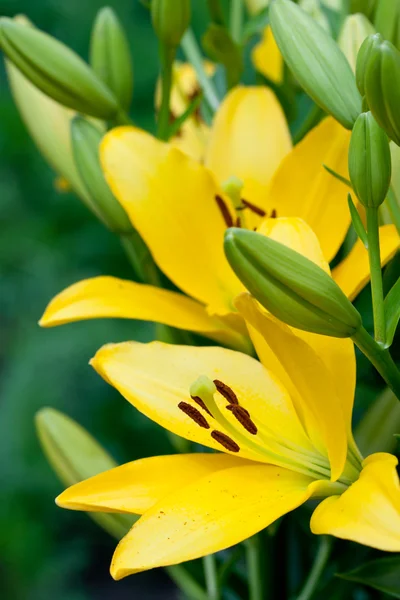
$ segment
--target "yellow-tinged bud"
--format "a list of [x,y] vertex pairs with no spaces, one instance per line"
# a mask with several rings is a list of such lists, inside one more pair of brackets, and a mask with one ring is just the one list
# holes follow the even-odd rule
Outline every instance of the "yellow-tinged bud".
[[262,11],[263,10],[270,4],[270,0],[245,0],[246,7],[250,15],[255,15]]
[[[62,413],[52,408],[43,408],[37,413],[35,418],[37,433],[44,453],[49,463],[62,483],[66,486],[70,486],[74,484],[117,466],[117,464],[104,448],[80,425]],[[96,512],[88,514],[94,521],[109,533],[119,539],[127,533],[136,519],[132,515],[106,514]]]
[[240,229],[232,228],[227,230],[225,238],[225,253],[232,268],[245,286],[258,301],[277,318],[293,327],[311,332],[334,337],[352,337],[361,326],[361,316],[331,277],[313,262],[284,245],[258,233]]
[[62,43],[49,35],[34,28],[23,25],[8,18],[0,18],[0,30],[1,48],[9,60],[38,88],[48,96],[67,107],[79,112],[103,119],[114,119],[120,110],[117,100],[112,93],[85,62],[74,52]]
[[179,44],[184,34],[190,23],[191,16],[190,5],[190,0],[152,0],[151,5],[152,24],[157,36],[162,43],[172,48],[176,48]]
[[281,52],[287,64],[303,88],[316,103],[324,110],[336,118],[344,127],[351,129],[361,110],[361,98],[356,86],[354,75],[346,58],[332,37],[310,16],[291,0],[275,0],[270,9],[270,21],[274,36]]
[[373,26],[366,16],[360,13],[348,16],[345,20],[339,35],[338,42],[340,48],[348,60],[354,73],[356,69],[357,57],[360,48],[364,41],[369,35],[372,35],[376,32]]
[[371,112],[360,114],[354,126],[349,147],[349,173],[352,186],[360,202],[366,207],[378,207],[384,202],[390,185],[391,175],[391,158],[389,142],[386,133],[378,126]]
[[91,201],[91,208],[110,230],[120,234],[130,233],[133,229],[128,217],[124,210],[112,193],[106,181],[101,168],[99,156],[99,146],[103,136],[102,132],[94,125],[84,118],[78,116],[73,119],[71,126],[71,130],[72,148],[76,166],[83,182],[89,194]]
[[131,56],[127,38],[121,23],[112,8],[108,7],[104,7],[98,13],[92,30],[90,50],[90,63],[93,70],[114,94],[122,108],[128,112],[132,100],[133,82],[133,72]]
[[374,23],[377,31],[387,40],[391,42],[400,50],[400,3],[396,0],[379,0],[376,7]]

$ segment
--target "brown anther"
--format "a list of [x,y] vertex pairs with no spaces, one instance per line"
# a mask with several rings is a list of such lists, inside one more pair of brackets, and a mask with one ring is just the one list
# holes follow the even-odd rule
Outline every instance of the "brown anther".
[[224,433],[217,430],[213,430],[211,433],[211,437],[214,439],[223,446],[223,447],[232,452],[239,452],[240,448],[236,442]]
[[209,429],[210,427],[206,419],[200,412],[200,411],[193,406],[185,402],[181,402],[178,404],[178,408],[193,420],[197,424],[202,428]]
[[240,228],[241,228],[241,219],[239,216],[236,218],[235,227]]
[[273,209],[271,212],[270,218],[277,218],[277,213],[276,209]]
[[215,199],[225,222],[227,226],[228,227],[232,227],[234,223],[232,216],[225,202],[221,196],[217,195],[215,195]]
[[227,385],[221,381],[217,379],[214,379],[213,382],[216,387],[218,391],[230,404],[239,405],[239,402],[237,397],[234,391]]
[[266,217],[266,212],[261,208],[245,199],[242,198],[241,201],[244,206],[244,208],[247,208],[256,214],[262,217]]
[[240,406],[229,404],[226,408],[231,411],[233,415],[239,422],[250,434],[255,435],[257,434],[258,430],[256,426],[252,420],[248,411],[244,408]]
[[191,396],[192,400],[194,401],[205,411],[212,417],[213,417],[212,413],[209,410],[204,402],[200,397],[196,396]]

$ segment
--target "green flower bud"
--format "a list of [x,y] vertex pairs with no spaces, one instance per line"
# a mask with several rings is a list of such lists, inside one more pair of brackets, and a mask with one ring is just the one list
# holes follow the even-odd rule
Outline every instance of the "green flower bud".
[[128,41],[122,26],[114,11],[108,7],[104,7],[98,13],[93,28],[91,39],[90,54],[90,62],[92,69],[114,94],[122,108],[128,112],[132,100],[133,84],[133,73],[131,56]]
[[270,9],[270,21],[273,33],[283,57],[300,84],[312,99],[324,110],[336,118],[344,127],[351,129],[361,110],[361,99],[356,86],[354,75],[346,58],[332,37],[302,9],[290,0],[275,0]]
[[365,90],[366,73],[367,67],[372,56],[375,50],[380,44],[383,40],[381,34],[374,34],[370,35],[365,39],[360,48],[357,56],[356,67],[356,83],[361,95],[365,96],[366,91]]
[[326,30],[329,34],[331,30],[329,20],[321,5],[320,0],[299,0],[299,6],[306,12],[325,30]]
[[349,147],[349,173],[352,186],[360,202],[366,207],[379,207],[385,200],[391,182],[391,156],[389,143],[386,133],[378,126],[371,112],[360,114],[354,126]]
[[396,0],[379,0],[376,7],[374,23],[377,31],[383,36],[385,40],[392,42],[400,50],[400,3]]
[[390,42],[384,41],[372,50],[372,54],[366,69],[365,90],[366,98],[371,111],[379,125],[385,130],[389,137],[398,145],[400,145],[400,114],[399,110],[400,102],[400,53]]
[[152,23],[157,36],[162,43],[169,47],[176,48],[180,43],[181,39],[189,25],[191,16],[190,5],[190,0],[152,0],[151,5],[151,9]]
[[[44,453],[48,461],[60,480],[65,486],[69,486],[117,466],[116,462],[112,458],[102,447],[84,428],[62,413],[52,408],[43,408],[37,413],[35,418],[37,433]],[[109,533],[119,539],[127,533],[136,519],[132,515],[112,514],[106,514],[98,512],[92,512],[88,515],[99,525]]]
[[78,55],[63,44],[49,35],[34,28],[25,26],[8,18],[0,18],[0,36],[2,50],[10,61],[38,88],[48,96],[67,107],[79,112],[103,119],[111,119],[115,118],[120,109],[116,99],[110,91],[85,62]]
[[120,234],[132,232],[132,226],[124,210],[112,193],[105,179],[101,168],[99,156],[99,145],[103,136],[102,132],[94,125],[84,118],[76,116],[71,123],[71,135],[73,155],[77,169],[91,199],[91,208],[110,230]]
[[366,38],[375,33],[375,29],[369,20],[362,14],[358,13],[347,17],[344,22],[339,35],[338,43],[340,48],[348,60],[354,73],[356,70],[357,56],[360,48]]
[[352,337],[361,326],[361,318],[359,314],[332,278],[313,262],[284,245],[258,233],[246,230],[232,228],[227,231],[225,238],[225,253],[232,268],[238,277],[255,298],[269,311],[279,319],[291,326],[307,331],[335,337]]

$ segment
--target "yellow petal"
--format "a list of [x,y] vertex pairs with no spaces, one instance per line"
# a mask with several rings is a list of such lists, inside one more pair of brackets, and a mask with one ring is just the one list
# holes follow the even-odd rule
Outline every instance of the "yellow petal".
[[163,456],[142,459],[127,463],[80,482],[66,489],[56,500],[57,505],[69,509],[76,510],[143,514],[168,494],[172,493],[196,480],[220,470],[246,464],[244,460],[229,455],[216,453],[217,454],[195,454]]
[[210,305],[213,312],[225,313],[231,311],[231,299],[241,289],[241,285],[228,264],[223,251],[223,237],[226,226],[214,196],[221,193],[209,172],[203,167],[174,148],[157,140],[150,135],[132,127],[122,127],[113,130],[106,135],[101,145],[101,158],[106,177],[114,193],[126,211],[132,222],[148,245],[158,265],[177,286],[206,305]]
[[350,217],[347,201],[347,186],[324,170],[324,164],[343,176],[348,177],[347,161],[350,133],[329,116],[310,132],[292,151],[282,162],[272,181],[267,203],[267,210],[275,209],[278,216],[295,216],[303,218],[311,227],[318,237],[326,260],[330,262],[337,252],[342,243],[350,223]]
[[[140,411],[163,427],[187,439],[224,451],[224,447],[210,435],[215,429],[238,441],[240,449],[236,456],[270,462],[266,449],[277,453],[280,447],[279,443],[284,439],[312,454],[313,448],[306,437],[288,394],[281,384],[256,360],[244,354],[216,347],[186,347],[155,342],[148,344],[130,342],[104,346],[92,360],[92,364],[98,373]],[[215,398],[220,410],[228,421],[234,424],[242,439],[236,438],[222,425],[192,401],[190,395],[190,386],[202,375],[212,380],[218,379],[233,389],[241,403],[249,412],[259,431],[257,435],[250,435],[235,419],[230,411],[226,410],[227,400],[217,392]],[[188,403],[199,409],[209,428],[200,426],[177,406],[182,402]],[[269,435],[268,442],[262,443],[262,453],[253,450],[264,427],[268,429]],[[285,464],[285,455],[276,455],[276,462]],[[292,451],[289,456],[296,459],[297,455]]]
[[[370,277],[368,253],[361,241],[358,239],[350,253],[338,266],[333,269],[332,276],[350,300],[354,299],[368,282]],[[400,244],[400,238],[394,225],[385,225],[380,228],[381,258],[381,264],[384,265],[392,258],[399,248]]]
[[291,139],[283,112],[273,92],[268,88],[260,86],[258,87],[238,87],[231,91],[220,106],[211,130],[210,138],[206,154],[206,164],[214,173],[218,181],[222,183],[232,176],[236,176],[244,182],[243,197],[261,208],[265,208],[266,195],[273,175],[281,161],[291,149]]
[[118,318],[137,319],[162,323],[169,326],[196,332],[228,344],[239,344],[242,336],[233,329],[216,317],[211,317],[200,303],[181,294],[147,285],[108,276],[100,276],[73,284],[52,299],[40,321],[40,326],[49,327],[86,319],[103,318]]
[[248,294],[242,294],[236,300],[236,306],[249,324],[252,339],[262,364],[276,374],[288,390],[295,404],[296,409],[312,441],[321,454],[329,457],[332,480],[336,480],[343,471],[347,454],[347,431],[341,403],[337,395],[332,376],[325,364],[311,346],[303,339],[296,335],[297,331],[282,323],[269,314]]
[[277,45],[271,29],[268,25],[263,32],[261,41],[255,46],[252,52],[252,61],[257,71],[276,84],[281,84],[283,80],[284,65],[282,56]]
[[399,478],[396,470],[397,460],[393,455],[382,453],[370,455],[363,463],[364,467],[358,480],[351,485],[349,489],[340,496],[333,496],[323,501],[316,509],[311,520],[311,530],[317,534],[330,534],[340,538],[347,539],[385,551],[400,552],[400,491]]
[[169,495],[144,514],[119,544],[114,554],[111,569],[112,576],[118,580],[130,574],[152,568],[174,564],[197,558],[227,548],[248,538],[263,529],[278,518],[302,504],[312,494],[313,484],[311,478],[277,467],[253,464],[219,471],[204,477]]

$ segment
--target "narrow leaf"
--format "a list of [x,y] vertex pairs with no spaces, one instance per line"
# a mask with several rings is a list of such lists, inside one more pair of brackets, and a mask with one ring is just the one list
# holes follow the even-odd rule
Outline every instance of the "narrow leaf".
[[348,195],[348,203],[352,221],[353,226],[358,236],[367,250],[368,247],[368,241],[367,234],[356,207],[353,201],[350,192]]
[[385,593],[395,598],[400,598],[400,555],[397,556],[370,561],[348,572],[338,574],[338,577],[351,581],[363,584]]
[[[384,304],[386,319],[386,348],[391,346],[400,317],[400,277],[385,298]],[[400,573],[399,576],[400,579]]]
[[327,172],[340,181],[346,185],[350,188],[352,188],[351,182],[347,179],[339,174],[335,171],[326,165],[324,163],[323,166]]
[[192,116],[200,106],[203,99],[203,95],[199,94],[191,101],[187,109],[177,118],[173,122],[170,127],[170,137],[177,135],[180,129],[186,120]]

